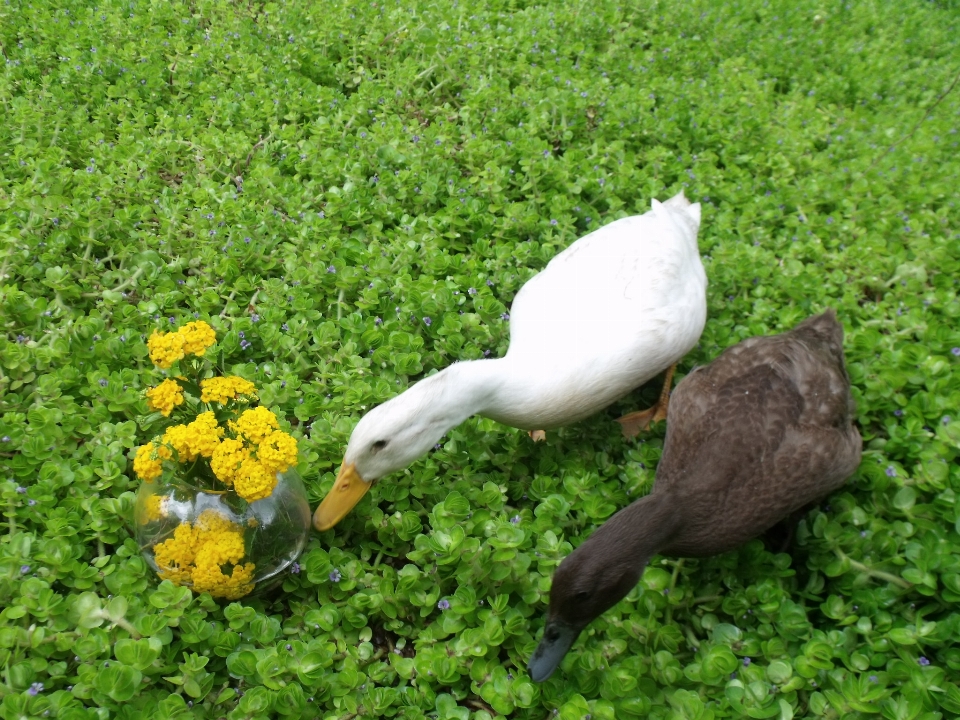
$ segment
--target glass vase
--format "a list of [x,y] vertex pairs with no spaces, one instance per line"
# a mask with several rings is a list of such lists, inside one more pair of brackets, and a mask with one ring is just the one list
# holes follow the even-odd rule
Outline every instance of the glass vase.
[[141,484],[136,500],[135,517],[138,544],[147,562],[161,578],[222,599],[233,600],[275,585],[296,560],[306,545],[311,525],[310,509],[300,475],[292,468],[277,475],[279,481],[269,497],[252,502],[245,501],[232,491],[199,488],[169,475]]

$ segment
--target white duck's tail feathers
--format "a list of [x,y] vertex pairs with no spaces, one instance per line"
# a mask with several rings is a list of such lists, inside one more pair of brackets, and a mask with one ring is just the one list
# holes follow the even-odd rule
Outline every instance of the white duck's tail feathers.
[[662,204],[669,207],[676,207],[685,208],[691,205],[690,201],[686,198],[683,189],[679,193],[665,201]]
[[685,196],[682,190],[677,194],[662,203],[655,199],[651,199],[651,206],[654,212],[659,214],[657,210],[668,209],[666,214],[675,222],[679,222],[693,232],[694,238],[699,230],[701,219],[701,203],[691,203]]

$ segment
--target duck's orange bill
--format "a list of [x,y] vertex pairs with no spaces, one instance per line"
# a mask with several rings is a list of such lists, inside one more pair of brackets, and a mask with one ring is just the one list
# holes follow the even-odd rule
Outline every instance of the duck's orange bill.
[[325,531],[335,526],[341,519],[347,515],[369,490],[371,483],[364,480],[357,472],[355,465],[343,463],[334,485],[314,513],[313,522],[315,528],[319,531]]

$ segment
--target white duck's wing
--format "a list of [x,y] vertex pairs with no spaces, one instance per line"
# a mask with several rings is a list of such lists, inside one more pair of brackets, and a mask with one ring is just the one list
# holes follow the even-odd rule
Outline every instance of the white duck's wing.
[[[672,345],[671,336],[685,346],[678,353],[683,355],[700,335],[705,317],[706,277],[700,261],[696,238],[700,216],[699,204],[691,205],[680,195],[662,204],[654,200],[652,210],[644,215],[622,218],[578,240],[552,260],[544,270],[525,284],[515,299],[511,311],[511,342],[507,358],[535,360],[550,366],[577,364],[577,359],[584,360],[605,356],[619,364],[649,347]],[[678,349],[671,347],[666,354],[677,355]]]

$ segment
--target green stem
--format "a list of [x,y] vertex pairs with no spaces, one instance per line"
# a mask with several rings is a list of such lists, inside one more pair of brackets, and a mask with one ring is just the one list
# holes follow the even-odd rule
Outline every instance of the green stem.
[[913,584],[898,576],[886,572],[873,569],[868,566],[853,559],[848,556],[840,549],[835,549],[835,553],[841,561],[847,561],[852,568],[869,576],[881,580],[885,580],[905,589],[913,589]]
[[[676,585],[680,571],[684,565],[685,559],[681,558],[675,563],[669,587],[669,592],[672,592]],[[673,606],[669,604],[669,599],[666,614],[666,620],[667,624],[672,623],[672,612]]]
[[120,618],[118,619],[112,620],[113,624],[123,629],[129,633],[133,639],[138,640],[142,637],[139,633],[129,621],[124,618]]

